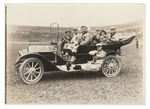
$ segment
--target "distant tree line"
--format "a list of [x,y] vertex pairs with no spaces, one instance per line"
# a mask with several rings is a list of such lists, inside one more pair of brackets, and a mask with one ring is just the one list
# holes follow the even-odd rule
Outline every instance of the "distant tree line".
[[[7,29],[7,37],[8,41],[17,42],[48,42],[54,40],[58,37],[59,41],[60,40],[66,30],[72,30],[72,28],[70,27],[61,27],[60,26],[59,31],[58,33],[57,28],[51,28],[51,35],[50,33],[50,29],[49,27],[33,26],[23,26],[9,25]],[[132,23],[121,24],[115,25],[117,29],[118,32],[123,34],[124,35],[128,34],[129,33],[136,32],[139,38],[140,38],[140,35],[141,37],[143,32],[142,29],[142,23],[140,22],[130,22]],[[110,26],[101,26],[97,27],[91,27],[89,31],[89,32],[93,34],[95,32],[96,28],[103,29],[107,31],[108,32],[109,32]]]

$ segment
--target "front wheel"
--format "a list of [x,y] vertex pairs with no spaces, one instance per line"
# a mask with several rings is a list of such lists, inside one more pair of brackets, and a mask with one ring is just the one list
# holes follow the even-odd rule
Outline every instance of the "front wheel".
[[29,58],[25,60],[21,65],[19,69],[19,71],[21,78],[25,83],[29,84],[33,84],[38,82],[42,78],[44,70],[43,64],[42,63],[39,59],[35,58]]
[[102,66],[102,70],[103,74],[107,77],[114,77],[119,74],[121,68],[120,59],[118,57],[114,56],[109,56],[105,58],[103,63]]

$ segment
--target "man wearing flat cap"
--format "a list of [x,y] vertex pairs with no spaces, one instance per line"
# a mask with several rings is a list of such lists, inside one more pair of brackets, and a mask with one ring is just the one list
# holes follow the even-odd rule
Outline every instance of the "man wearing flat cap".
[[71,31],[65,31],[65,34],[62,38],[62,42],[63,48],[66,43],[70,43],[71,39],[72,39],[71,35]]
[[72,39],[71,35],[71,31],[65,31],[65,34],[62,38],[62,39],[61,43],[62,41],[61,46],[61,51],[65,48],[67,48],[67,43],[70,43],[71,39]]
[[81,44],[80,43],[80,37],[81,39],[79,32],[78,33],[78,28],[73,28],[73,36],[71,40],[71,43],[77,45]]
[[[120,36],[120,34],[118,34],[115,27],[113,26],[109,29],[111,30],[110,35],[109,41],[116,43],[120,42],[121,41]],[[121,55],[122,52],[121,47],[118,51],[119,54]]]
[[75,28],[73,30],[73,36],[71,40],[68,48],[72,51],[72,53],[71,60],[69,60],[73,63],[76,59],[76,55],[77,49],[79,47],[80,43],[80,37],[81,39],[79,32],[78,34],[78,30],[79,29]]
[[69,43],[70,42],[72,38],[71,35],[71,31],[65,31],[65,36],[64,34],[63,39],[65,43]]
[[96,43],[100,43],[100,37],[101,39],[100,34],[100,29],[96,29],[96,34],[93,36],[92,41],[92,42]]
[[90,33],[89,35],[89,33],[86,26],[82,26],[81,29],[81,33],[82,31],[81,36],[81,40],[80,45],[90,45],[88,44],[92,41],[92,37]]
[[89,54],[92,55],[93,59],[94,60],[90,63],[93,64],[97,61],[95,60],[101,59],[105,57],[106,57],[106,52],[102,49],[102,45],[104,45],[104,43],[100,42],[102,43],[98,43],[96,44],[97,50],[90,51]]
[[109,40],[112,41],[119,41],[119,35],[116,30],[116,27],[114,26],[113,25],[110,29],[110,34],[109,38],[110,36]]

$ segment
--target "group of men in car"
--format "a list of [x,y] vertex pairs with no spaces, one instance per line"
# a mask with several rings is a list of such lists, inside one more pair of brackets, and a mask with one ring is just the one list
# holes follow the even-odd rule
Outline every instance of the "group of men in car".
[[[96,31],[96,33],[93,37],[88,31],[88,30],[87,26],[82,26],[81,29],[81,34],[79,34],[79,32],[77,28],[74,28],[73,31],[73,37],[70,36],[72,35],[71,31],[66,31],[65,34],[62,39],[62,50],[64,54],[64,55],[68,56],[68,59],[72,62],[76,60],[76,56],[75,55],[77,51],[78,46],[81,45],[79,46],[84,46],[89,45],[89,44],[94,42],[95,44],[96,42],[97,50],[91,51],[88,53],[93,56],[93,62],[91,63],[95,63],[96,61],[96,59],[105,57],[106,53],[102,50],[102,45],[107,43],[109,41],[119,41],[118,37],[117,36],[116,29],[115,27],[111,27],[110,30],[110,34],[106,34],[108,33],[104,30],[101,30],[101,32],[98,28]],[[67,51],[68,50],[70,51]]]

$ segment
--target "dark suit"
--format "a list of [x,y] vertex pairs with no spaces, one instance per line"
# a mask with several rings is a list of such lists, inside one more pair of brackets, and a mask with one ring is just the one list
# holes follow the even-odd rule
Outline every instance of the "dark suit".
[[64,46],[66,43],[70,43],[70,42],[72,38],[71,36],[69,37],[65,35],[66,36],[63,36],[61,41],[62,41],[61,47],[61,51],[62,51]]

